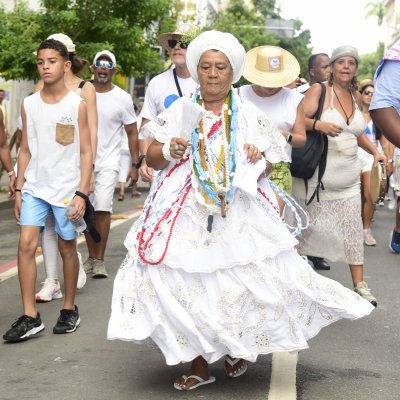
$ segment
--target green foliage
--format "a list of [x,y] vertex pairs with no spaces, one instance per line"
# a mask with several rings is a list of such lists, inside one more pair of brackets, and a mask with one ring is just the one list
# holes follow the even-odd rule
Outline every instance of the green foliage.
[[378,65],[384,54],[384,43],[379,43],[376,51],[372,53],[366,54],[360,56],[360,63],[357,78],[360,81],[364,79],[373,79],[376,70]]
[[[277,16],[278,11],[275,5],[275,0],[266,0],[253,1],[254,6],[254,10],[248,9],[242,0],[231,0],[225,12],[218,14],[207,29],[215,29],[231,33],[236,36],[247,51],[255,47],[265,45],[270,45],[282,47],[292,53],[300,63],[302,76],[307,76],[307,63],[311,53],[309,46],[311,36],[309,30],[301,31],[302,25],[300,21],[295,21],[295,37],[291,39],[279,39],[266,31],[265,26],[264,18]],[[242,78],[240,84],[246,81]]]
[[274,0],[253,0],[253,4],[256,11],[260,13],[260,15],[264,18],[280,18],[280,10],[278,6],[277,8],[276,1]]
[[374,17],[374,16],[378,18],[378,25],[381,26],[383,22],[383,20],[387,12],[387,6],[383,4],[383,2],[378,0],[378,1],[366,3],[368,4],[364,7],[367,11],[366,16],[369,17]]
[[157,30],[153,22],[162,20],[166,18],[170,9],[174,6],[175,1],[165,0],[144,0],[132,2],[131,0],[110,0],[106,2],[97,0],[42,0],[43,9],[38,12],[32,12],[24,5],[18,6],[15,11],[11,12],[0,11],[0,67],[1,75],[6,79],[37,79],[34,54],[39,43],[51,34],[60,32],[69,35],[76,45],[78,56],[91,62],[96,52],[104,49],[108,49],[115,53],[119,70],[126,75],[134,75],[139,76],[146,72],[151,73],[158,73],[164,67],[159,57],[156,40]]

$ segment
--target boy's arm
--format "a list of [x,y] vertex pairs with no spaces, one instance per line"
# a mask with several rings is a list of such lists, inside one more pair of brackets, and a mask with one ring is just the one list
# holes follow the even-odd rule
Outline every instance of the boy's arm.
[[132,167],[130,170],[130,177],[135,184],[138,180],[138,168],[132,166],[139,163],[139,145],[137,125],[138,124],[134,123],[129,125],[124,125],[126,132],[128,136],[128,143],[131,156]]
[[[87,195],[89,194],[89,186],[92,169],[92,154],[90,134],[88,123],[86,105],[84,101],[82,101],[79,107],[78,122],[80,142],[80,161],[81,175],[79,191]],[[74,196],[73,201],[75,208],[74,212],[71,216],[71,219],[76,220],[80,219],[84,216],[85,210],[85,200],[79,196]]]
[[25,171],[29,162],[31,158],[31,154],[29,149],[27,137],[27,132],[26,115],[23,103],[22,103],[21,107],[22,131],[21,144],[17,162],[18,166],[18,174],[15,185],[16,191],[14,212],[17,220],[19,223],[20,214],[20,210],[22,201],[21,196],[21,189],[24,184],[25,180]]
[[13,167],[11,162],[11,158],[8,144],[7,143],[5,129],[3,119],[3,114],[1,108],[0,110],[0,160],[2,163],[7,172],[13,171]]

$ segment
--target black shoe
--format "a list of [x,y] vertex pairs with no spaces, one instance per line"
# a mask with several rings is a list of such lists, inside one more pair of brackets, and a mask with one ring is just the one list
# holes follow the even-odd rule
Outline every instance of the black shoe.
[[314,269],[319,270],[330,270],[330,266],[323,258],[311,256],[307,256],[308,260],[312,262],[313,266]]
[[74,310],[64,309],[60,310],[60,315],[58,319],[56,324],[53,329],[53,333],[56,334],[73,333],[79,327],[80,323],[80,319],[77,306],[76,305]]
[[30,337],[37,334],[45,329],[44,325],[40,317],[40,313],[37,313],[37,317],[35,318],[25,315],[21,316],[14,322],[9,330],[3,335],[3,340],[11,342],[18,342],[26,340]]

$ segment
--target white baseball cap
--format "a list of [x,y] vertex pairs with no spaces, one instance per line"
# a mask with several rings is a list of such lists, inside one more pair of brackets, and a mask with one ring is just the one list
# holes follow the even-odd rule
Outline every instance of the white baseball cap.
[[100,57],[105,56],[109,58],[115,66],[116,64],[116,59],[114,54],[108,50],[101,50],[103,51],[99,51],[95,56],[93,60],[93,64],[95,64],[95,63]]
[[51,39],[56,40],[64,44],[69,52],[75,52],[76,48],[74,43],[73,42],[70,37],[62,33],[57,33],[49,36],[47,39]]

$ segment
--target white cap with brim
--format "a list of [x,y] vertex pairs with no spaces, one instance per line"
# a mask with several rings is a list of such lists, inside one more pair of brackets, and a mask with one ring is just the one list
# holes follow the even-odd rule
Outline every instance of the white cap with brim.
[[49,36],[47,39],[52,39],[60,42],[64,44],[69,52],[74,52],[76,51],[76,47],[71,38],[68,36],[62,33],[57,33]]
[[114,54],[108,50],[103,50],[96,53],[96,54],[93,60],[93,64],[95,64],[95,63],[98,59],[102,57],[106,57],[110,59],[113,64],[116,65],[116,58]]
[[289,52],[279,47],[273,46],[259,46],[246,53],[246,61],[243,75],[249,82],[263,87],[272,88],[277,88],[286,86],[296,80],[300,73],[300,65],[296,58]]

